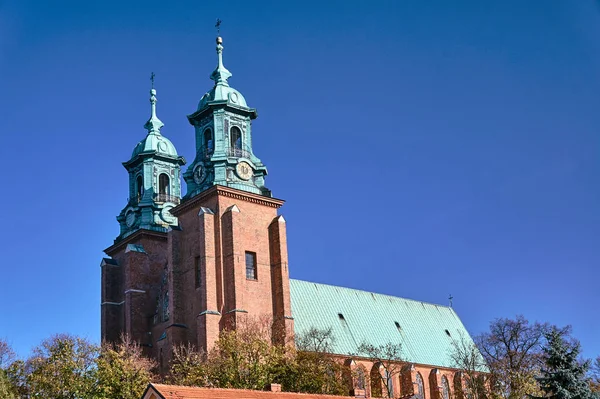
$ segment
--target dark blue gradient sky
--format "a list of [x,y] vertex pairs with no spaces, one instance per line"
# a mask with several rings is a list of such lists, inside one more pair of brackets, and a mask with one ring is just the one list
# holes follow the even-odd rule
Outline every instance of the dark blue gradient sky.
[[127,201],[127,173],[121,164],[146,133],[142,126],[149,116],[149,74],[154,70],[163,130],[189,162],[194,158],[194,134],[186,119],[212,83],[208,78],[216,63],[213,26],[217,16],[223,20],[224,60],[233,77],[229,80],[260,113],[253,129],[255,152],[269,168],[268,185],[276,196],[288,201],[282,210],[287,220],[291,277],[379,292],[445,305],[451,292],[456,310],[471,333],[483,332],[492,319],[522,314],[529,319],[570,325],[588,357],[600,355],[600,112],[600,7],[593,1],[308,1],[236,2],[170,1],[56,1],[0,0],[0,106],[2,178],[0,333],[23,355],[51,333],[68,332],[99,340],[100,259],[119,231],[115,217]]

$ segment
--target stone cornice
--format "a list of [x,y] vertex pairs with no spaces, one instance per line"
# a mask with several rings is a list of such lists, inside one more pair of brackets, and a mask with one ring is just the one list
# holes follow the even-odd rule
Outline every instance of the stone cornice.
[[219,108],[223,108],[227,111],[229,111],[246,116],[248,116],[252,119],[256,119],[258,115],[257,114],[257,110],[254,108],[248,108],[234,105],[226,101],[214,101],[216,102],[209,103],[208,106],[189,115],[187,117],[191,125],[194,125],[194,121],[198,121],[205,115]]
[[196,206],[204,199],[217,195],[233,198],[274,208],[279,208],[284,204],[284,200],[268,197],[228,187],[216,185],[183,202],[179,205],[171,209],[170,213],[175,216],[178,216],[187,210]]
[[145,236],[158,239],[167,240],[167,232],[160,232],[149,230],[144,229],[140,229],[135,232],[104,250],[107,255],[111,256],[120,250],[129,243],[137,239]]

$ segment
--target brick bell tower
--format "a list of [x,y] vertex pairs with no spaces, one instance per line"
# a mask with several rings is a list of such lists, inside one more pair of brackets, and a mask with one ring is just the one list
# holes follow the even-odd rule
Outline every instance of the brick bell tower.
[[[187,193],[179,204],[179,188],[171,186],[173,197],[158,213],[164,223],[158,229],[154,224],[144,225],[137,209],[130,203],[118,218],[122,225],[121,235],[105,252],[112,257],[102,261],[102,338],[116,340],[121,332],[127,332],[147,347],[147,351],[155,356],[164,373],[174,344],[191,343],[201,349],[210,350],[222,329],[234,328],[249,318],[272,321],[274,343],[288,342],[293,335],[293,321],[291,314],[286,230],[285,219],[277,213],[284,201],[274,198],[265,186],[266,167],[254,153],[252,145],[252,122],[257,116],[256,109],[249,107],[241,93],[230,86],[227,80],[233,75],[224,67],[222,39],[217,37],[217,66],[210,77],[214,82],[214,87],[202,97],[196,111],[187,118],[195,130],[196,157],[183,176],[187,184]],[[130,195],[137,199],[137,174],[129,170],[141,162],[133,158],[124,164],[130,173]],[[186,162],[178,156],[169,157],[173,168]],[[148,167],[149,182],[158,172]],[[160,178],[156,182],[160,200]],[[144,175],[141,183],[147,184]],[[171,176],[178,176],[178,169]]]
[[170,211],[179,221],[179,227],[169,232],[169,266],[173,297],[171,314],[173,325],[167,330],[166,345],[187,341],[209,351],[223,328],[233,328],[248,318],[267,318],[273,322],[273,340],[280,343],[293,335],[293,321],[291,313],[285,219],[277,214],[284,201],[271,197],[271,191],[264,186],[267,169],[254,153],[252,143],[252,122],[257,116],[256,109],[249,107],[243,95],[229,85],[228,80],[232,75],[224,66],[222,39],[217,37],[217,66],[210,77],[214,82],[214,87],[202,97],[196,111],[187,118],[195,129],[196,157],[184,175],[187,186],[187,193],[182,203]]

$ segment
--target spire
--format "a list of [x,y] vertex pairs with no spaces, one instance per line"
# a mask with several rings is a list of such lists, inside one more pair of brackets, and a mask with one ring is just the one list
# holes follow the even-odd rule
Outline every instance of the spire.
[[223,50],[222,42],[224,42],[220,36],[216,38],[217,47],[216,47],[218,58],[218,64],[216,68],[212,73],[210,77],[214,82],[215,80],[215,85],[229,86],[227,79],[233,75],[224,67],[223,62],[222,56]]
[[165,125],[158,118],[156,114],[156,104],[157,100],[156,95],[156,91],[154,88],[154,80],[155,74],[151,72],[151,77],[152,87],[150,91],[151,115],[150,119],[146,123],[143,127],[148,130],[149,134],[160,134],[160,129]]

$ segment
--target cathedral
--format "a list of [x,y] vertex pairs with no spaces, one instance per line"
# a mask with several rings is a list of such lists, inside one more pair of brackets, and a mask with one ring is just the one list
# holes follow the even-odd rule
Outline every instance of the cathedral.
[[[463,384],[460,371],[455,369],[450,355],[454,339],[471,339],[461,321],[451,307],[340,287],[289,279],[285,220],[279,210],[285,202],[275,197],[265,185],[267,168],[255,153],[252,143],[252,122],[257,116],[257,110],[249,106],[244,96],[229,84],[230,73],[223,63],[223,40],[217,37],[217,66],[210,76],[215,84],[200,100],[195,111],[187,117],[195,132],[195,158],[183,173],[186,189],[182,196],[180,173],[187,160],[178,154],[172,142],[161,133],[163,124],[157,115],[157,92],[153,87],[150,93],[151,115],[145,126],[147,136],[135,146],[130,159],[123,164],[129,175],[129,200],[117,217],[121,231],[101,262],[101,338],[107,341],[116,341],[125,333],[141,344],[148,355],[156,359],[162,371],[167,369],[173,345],[188,343],[209,351],[223,329],[232,328],[250,318],[267,318],[272,323],[274,344],[285,342],[312,328],[332,330],[334,351],[349,369],[370,374],[378,365],[355,355],[361,343],[381,345],[400,342],[405,365],[398,381],[388,381],[395,397],[415,396],[419,398],[446,399]],[[379,388],[365,385],[365,379],[357,378],[352,390],[366,396],[380,396]]]

